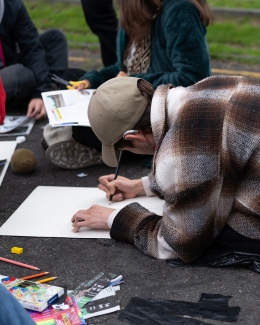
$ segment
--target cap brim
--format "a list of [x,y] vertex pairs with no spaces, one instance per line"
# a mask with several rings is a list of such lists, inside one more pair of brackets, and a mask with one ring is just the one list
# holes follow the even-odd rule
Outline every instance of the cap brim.
[[117,167],[118,163],[118,161],[116,151],[114,145],[106,146],[108,145],[102,144],[102,158],[105,164],[111,167]]

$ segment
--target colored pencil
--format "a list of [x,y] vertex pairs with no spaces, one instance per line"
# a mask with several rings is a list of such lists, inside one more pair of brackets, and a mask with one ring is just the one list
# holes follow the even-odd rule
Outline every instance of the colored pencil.
[[48,277],[50,278],[46,278],[41,280],[35,281],[38,283],[43,283],[51,281],[57,279],[57,277]]
[[1,261],[17,265],[22,267],[29,268],[35,270],[40,270],[40,269],[34,266],[33,266],[19,262],[12,260],[6,258],[0,257],[0,261]]
[[[118,165],[117,165],[114,177],[114,180],[116,180],[118,175],[119,169],[120,164],[123,152],[124,151],[120,151],[118,162]],[[110,205],[112,201],[113,195],[111,194],[109,198],[109,205]]]
[[42,272],[34,274],[27,276],[22,277],[19,279],[27,280],[39,277],[44,276],[50,273],[51,272]]

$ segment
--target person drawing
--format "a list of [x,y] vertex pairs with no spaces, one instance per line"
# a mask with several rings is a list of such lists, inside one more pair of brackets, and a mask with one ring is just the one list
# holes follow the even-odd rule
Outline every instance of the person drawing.
[[242,250],[246,249],[252,253],[260,253],[260,115],[260,82],[241,77],[223,76],[212,76],[188,87],[162,85],[154,91],[152,85],[143,79],[127,77],[111,79],[99,87],[91,98],[88,115],[92,129],[102,143],[102,159],[108,166],[117,166],[117,153],[123,149],[138,154],[153,154],[152,168],[148,177],[136,180],[119,177],[114,181],[114,175],[101,176],[98,188],[105,192],[108,199],[113,194],[113,200],[118,201],[143,195],[155,195],[164,200],[162,215],[156,215],[137,203],[129,204],[119,210],[95,205],[88,209],[79,211],[72,217],[73,228],[76,233],[83,226],[94,228],[109,229],[111,238],[133,244],[143,253],[159,259],[169,259],[178,258],[188,263],[197,259],[213,241],[220,239],[226,246]]
[[51,73],[62,75],[68,68],[68,55],[67,42],[63,33],[56,29],[49,30],[39,36],[35,27],[29,16],[23,3],[21,0],[0,0],[0,74],[6,94],[7,113],[10,106],[14,105],[13,102],[20,106],[24,104],[28,105],[27,112],[27,116],[37,119],[43,118],[46,114],[45,106],[41,97],[41,92],[47,91],[51,91]]
[[[82,83],[77,87],[80,91],[86,88],[96,88],[106,81],[117,76],[123,76],[140,77],[150,82],[155,88],[162,84],[172,83],[176,86],[189,86],[202,79],[211,75],[210,61],[206,39],[206,27],[210,21],[211,17],[210,9],[204,0],[149,0],[145,1],[137,0],[119,1],[120,21],[121,27],[118,32],[117,39],[117,62],[98,71],[92,70],[78,76]],[[67,131],[60,129],[52,129],[48,124],[43,135],[47,159],[52,163],[62,168],[80,168],[102,162],[100,153],[101,149],[101,143],[89,127],[67,127]],[[64,79],[73,80],[67,73]]]

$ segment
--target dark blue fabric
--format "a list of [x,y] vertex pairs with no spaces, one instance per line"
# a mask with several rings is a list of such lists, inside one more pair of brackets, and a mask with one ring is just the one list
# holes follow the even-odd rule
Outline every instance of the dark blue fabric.
[[35,325],[35,323],[29,315],[28,313],[12,295],[7,290],[1,283],[0,285],[0,324],[3,325]]

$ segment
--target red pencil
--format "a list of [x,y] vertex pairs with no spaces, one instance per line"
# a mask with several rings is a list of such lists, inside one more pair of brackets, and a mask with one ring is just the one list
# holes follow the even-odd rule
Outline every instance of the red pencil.
[[1,261],[13,264],[24,267],[29,268],[35,270],[40,270],[40,269],[34,266],[33,266],[19,262],[12,260],[6,258],[0,257],[0,261]]

